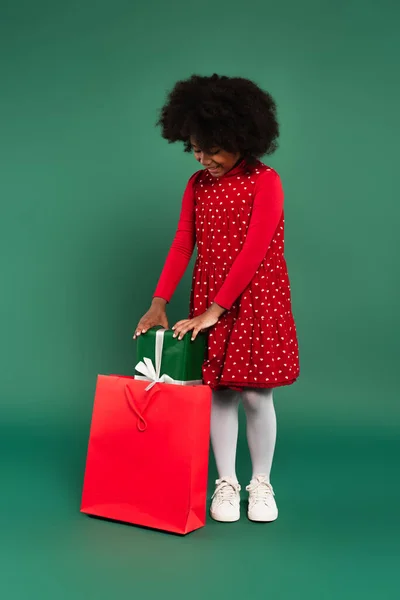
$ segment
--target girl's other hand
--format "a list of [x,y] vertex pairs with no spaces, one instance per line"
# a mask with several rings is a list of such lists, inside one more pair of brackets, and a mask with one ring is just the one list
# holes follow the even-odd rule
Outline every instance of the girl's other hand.
[[192,330],[192,338],[191,336],[192,341],[196,339],[197,335],[201,332],[213,326],[218,322],[219,318],[225,309],[215,304],[213,304],[209,309],[202,314],[192,319],[181,320],[175,324],[172,328],[174,331],[174,337],[178,337],[181,341],[185,334]]
[[150,308],[140,320],[138,324],[135,332],[133,336],[134,341],[138,336],[145,333],[150,329],[157,326],[161,326],[168,329],[168,320],[166,312],[166,301],[160,298],[154,298]]

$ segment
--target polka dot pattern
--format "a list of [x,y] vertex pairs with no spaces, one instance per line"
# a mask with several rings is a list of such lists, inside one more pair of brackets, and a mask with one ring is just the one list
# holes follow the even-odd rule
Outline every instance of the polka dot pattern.
[[[208,355],[203,367],[204,382],[214,389],[225,387],[240,389],[244,387],[276,387],[293,383],[299,375],[299,360],[296,328],[291,309],[290,284],[284,254],[284,215],[282,217],[266,256],[249,285],[229,311],[225,312],[216,325],[209,331]],[[198,252],[195,265],[191,295],[190,316],[194,317],[204,312],[212,303],[244,243],[249,225],[257,177],[268,167],[259,161],[254,167],[240,165],[220,179],[215,179],[205,170],[197,181],[195,190],[196,232]]]

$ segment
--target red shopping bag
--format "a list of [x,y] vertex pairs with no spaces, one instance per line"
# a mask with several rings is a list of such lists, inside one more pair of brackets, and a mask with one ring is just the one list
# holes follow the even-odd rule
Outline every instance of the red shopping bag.
[[183,534],[190,532],[205,525],[211,401],[211,390],[207,385],[183,386],[157,383],[149,391],[144,390],[150,382],[134,380],[130,377],[99,375],[97,382],[82,496],[81,512],[93,515]]

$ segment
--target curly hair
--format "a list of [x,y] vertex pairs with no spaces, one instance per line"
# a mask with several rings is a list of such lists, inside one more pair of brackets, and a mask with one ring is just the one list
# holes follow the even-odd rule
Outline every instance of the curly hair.
[[276,150],[279,127],[276,114],[276,103],[268,92],[264,91],[253,82],[245,78],[214,75],[210,76],[193,75],[189,79],[178,81],[175,85],[161,111],[157,124],[162,130],[162,137],[170,143],[182,141],[186,152],[192,152],[190,140],[191,135],[203,151],[207,152],[216,147],[232,153],[239,153],[250,162],[266,154],[271,154]]

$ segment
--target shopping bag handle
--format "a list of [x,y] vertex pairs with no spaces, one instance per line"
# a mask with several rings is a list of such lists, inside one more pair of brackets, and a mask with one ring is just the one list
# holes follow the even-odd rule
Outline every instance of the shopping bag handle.
[[140,412],[135,403],[132,392],[128,386],[125,386],[125,395],[129,405],[137,417],[137,427],[140,432],[144,432],[147,428],[147,423],[143,416]]

